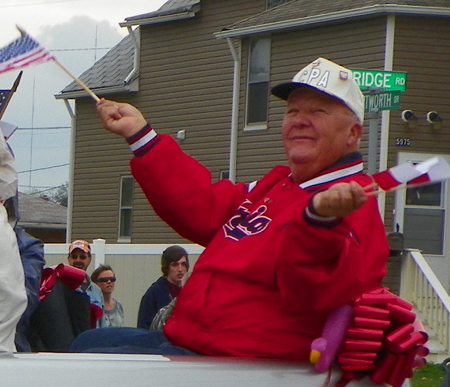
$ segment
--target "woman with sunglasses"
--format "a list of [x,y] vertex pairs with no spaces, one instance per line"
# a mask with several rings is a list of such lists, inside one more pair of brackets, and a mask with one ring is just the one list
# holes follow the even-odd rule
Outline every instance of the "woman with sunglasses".
[[103,294],[104,300],[104,313],[102,317],[102,327],[108,328],[111,327],[122,327],[124,323],[124,311],[121,303],[112,297],[112,293],[115,287],[116,277],[110,265],[101,265],[91,274],[91,279],[95,284],[99,286]]

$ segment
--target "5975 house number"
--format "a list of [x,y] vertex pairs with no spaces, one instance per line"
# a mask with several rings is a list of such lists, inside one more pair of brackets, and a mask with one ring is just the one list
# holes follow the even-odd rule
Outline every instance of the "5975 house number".
[[408,138],[396,138],[396,146],[410,146],[411,144],[411,140]]

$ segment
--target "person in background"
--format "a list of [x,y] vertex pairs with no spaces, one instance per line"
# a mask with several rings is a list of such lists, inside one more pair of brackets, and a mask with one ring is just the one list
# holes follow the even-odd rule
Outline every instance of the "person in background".
[[16,235],[20,256],[24,270],[26,291],[27,295],[27,307],[17,325],[15,339],[16,348],[18,352],[30,352],[31,348],[28,338],[28,330],[30,318],[39,305],[39,294],[42,271],[45,265],[44,250],[44,243],[40,240],[30,235],[21,227],[17,225],[19,218],[18,199],[17,195],[5,201],[4,205],[8,214],[8,220],[12,227]]
[[[84,240],[74,240],[69,246],[68,261],[69,265],[82,270],[86,272],[91,262],[91,248],[89,243]],[[89,296],[91,305],[93,305],[100,309],[101,313],[98,314],[102,315],[104,308],[104,298],[101,289],[94,283],[90,279],[89,275],[86,273],[85,279],[81,286],[76,290]],[[97,327],[102,327],[102,318],[97,318]]]
[[188,254],[186,250],[180,246],[176,245],[167,248],[163,253],[161,259],[161,270],[163,274],[159,279],[150,286],[142,298],[139,309],[137,327],[145,329],[150,329],[151,324],[155,316],[159,310],[167,305],[180,294],[182,286],[182,281],[189,269],[189,263]]
[[121,303],[112,297],[112,294],[115,289],[116,277],[110,265],[100,265],[91,275],[91,281],[97,285],[101,289],[104,300],[104,313],[102,317],[102,322],[101,326],[105,328],[116,327],[122,327],[124,324],[124,311]]
[[[42,271],[45,265],[44,250],[44,243],[40,240],[27,233],[23,228],[18,225],[20,218],[18,195],[17,189],[15,195],[7,199],[3,203],[8,215],[8,221],[16,234],[19,251],[25,277],[25,285],[27,297],[27,306],[16,327],[15,342],[16,348],[18,352],[30,352],[31,349],[28,337],[28,333],[30,318],[39,304],[39,296],[41,277]],[[8,143],[5,144],[14,159],[14,154]]]
[[21,259],[17,236],[13,229],[15,222],[15,212],[8,213],[4,203],[17,195],[17,184],[18,178],[14,158],[7,145],[3,135],[0,138],[0,297],[1,301],[0,316],[0,352],[16,352],[15,340],[16,336],[16,329],[27,307],[27,294],[23,261]]

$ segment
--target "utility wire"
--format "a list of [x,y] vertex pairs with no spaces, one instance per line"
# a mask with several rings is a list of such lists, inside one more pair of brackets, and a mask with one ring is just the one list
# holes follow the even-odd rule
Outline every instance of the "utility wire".
[[17,2],[13,4],[1,5],[0,4],[0,8],[16,7],[27,6],[33,6],[40,5],[58,3],[62,3],[73,2],[76,0],[62,0],[58,1],[46,1],[38,3],[29,3],[17,4]]
[[27,170],[25,171],[21,171],[17,172],[18,174],[21,173],[28,173],[43,170],[47,170],[60,167],[67,166],[70,164],[68,163],[64,163],[66,164],[57,165],[49,167],[45,167],[41,168]]
[[72,51],[86,51],[103,50],[109,50],[113,48],[111,47],[100,47],[96,48],[88,48],[70,49],[50,49],[47,51],[55,52]]
[[57,126],[53,127],[18,127],[17,130],[50,130],[67,129],[71,129],[71,127],[69,126]]
[[30,189],[37,189],[44,188],[43,190],[39,190],[35,192],[31,193],[34,194],[32,195],[39,194],[57,189],[66,187],[66,183],[55,187],[41,186],[33,186],[23,185],[19,185],[19,187],[24,187]]

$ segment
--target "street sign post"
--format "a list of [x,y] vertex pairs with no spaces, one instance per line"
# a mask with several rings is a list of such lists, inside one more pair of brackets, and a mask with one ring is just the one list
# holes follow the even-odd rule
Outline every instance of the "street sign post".
[[406,91],[406,73],[400,72],[380,71],[356,69],[351,69],[353,76],[364,96],[364,111],[373,113],[369,120],[368,172],[370,174],[376,173],[378,138],[378,125],[379,111],[386,110],[400,109],[400,93]]
[[406,90],[406,73],[402,72],[379,71],[369,70],[355,69],[351,69],[355,80],[359,86],[361,90],[366,90],[370,88],[377,88],[382,89],[385,91],[392,91],[397,90],[403,92]]

